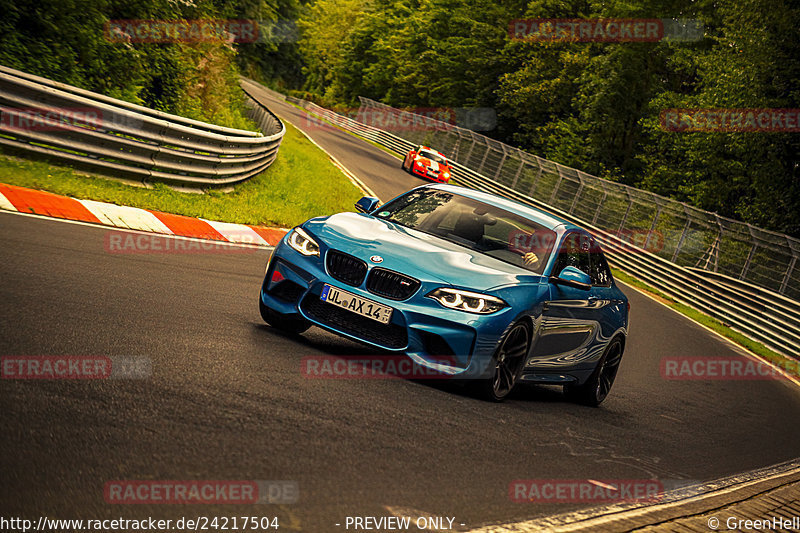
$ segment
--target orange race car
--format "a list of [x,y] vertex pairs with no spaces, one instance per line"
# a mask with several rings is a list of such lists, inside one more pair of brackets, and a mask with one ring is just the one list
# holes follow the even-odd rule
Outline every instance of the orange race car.
[[448,183],[450,179],[452,170],[450,164],[447,159],[443,154],[428,147],[420,145],[407,154],[402,164],[402,168],[409,173],[437,182],[444,183]]

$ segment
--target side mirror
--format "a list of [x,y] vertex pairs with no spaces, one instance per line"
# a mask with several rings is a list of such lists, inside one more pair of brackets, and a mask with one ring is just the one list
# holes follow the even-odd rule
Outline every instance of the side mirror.
[[358,212],[368,213],[376,209],[380,202],[378,198],[365,196],[363,197],[355,203],[355,207]]
[[553,276],[549,278],[551,283],[563,285],[574,288],[587,291],[591,289],[591,280],[588,274],[573,266],[566,266],[557,277]]

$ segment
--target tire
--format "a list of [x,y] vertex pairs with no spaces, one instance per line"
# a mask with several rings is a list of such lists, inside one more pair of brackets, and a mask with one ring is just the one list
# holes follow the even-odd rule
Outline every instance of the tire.
[[290,318],[278,313],[264,305],[259,296],[259,309],[262,319],[269,325],[288,334],[298,335],[306,331],[311,325],[309,322],[301,318]]
[[584,405],[595,407],[599,406],[606,398],[612,387],[618,371],[623,351],[623,345],[620,337],[615,337],[608,345],[595,370],[584,385],[565,385],[564,390],[565,394],[569,400]]
[[518,322],[507,332],[496,352],[492,358],[492,374],[490,378],[480,381],[477,385],[479,394],[486,399],[495,402],[501,402],[507,398],[515,386],[522,371],[531,343],[531,330],[526,322]]

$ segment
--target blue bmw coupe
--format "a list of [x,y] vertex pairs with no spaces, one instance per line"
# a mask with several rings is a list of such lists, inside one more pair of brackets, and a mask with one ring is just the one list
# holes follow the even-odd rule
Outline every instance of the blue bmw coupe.
[[271,255],[258,302],[263,319],[273,327],[298,335],[312,325],[383,350],[404,354],[416,363],[450,377],[469,379],[487,399],[503,401],[518,382],[562,384],[568,397],[580,403],[597,406],[606,398],[615,379],[626,342],[629,308],[627,298],[617,287],[599,245],[587,231],[535,208],[487,193],[439,183],[416,188],[380,206],[377,198],[365,197],[355,204],[358,213],[348,212],[309,220],[287,233]]

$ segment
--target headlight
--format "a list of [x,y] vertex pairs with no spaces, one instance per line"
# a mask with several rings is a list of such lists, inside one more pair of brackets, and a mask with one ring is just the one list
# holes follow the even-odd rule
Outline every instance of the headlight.
[[498,298],[484,294],[466,291],[446,288],[441,288],[431,292],[427,296],[434,299],[445,307],[462,311],[479,314],[491,314],[507,306],[506,302]]
[[305,256],[320,256],[319,246],[304,230],[299,227],[295,227],[290,233],[287,242],[295,250]]
[[443,176],[444,178],[448,178],[450,177],[450,173],[448,172],[443,172]]

